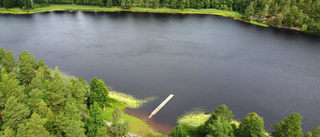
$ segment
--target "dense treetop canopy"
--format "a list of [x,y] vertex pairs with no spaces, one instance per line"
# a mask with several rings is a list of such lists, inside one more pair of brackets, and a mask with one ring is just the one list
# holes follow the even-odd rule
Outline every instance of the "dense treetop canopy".
[[[106,135],[108,131],[102,117],[102,106],[108,106],[108,90],[102,79],[94,78],[90,86],[81,78],[77,79],[75,78],[67,79],[60,74],[58,67],[55,68],[54,73],[41,59],[37,62],[26,50],[20,53],[18,61],[13,55],[15,54],[11,51],[7,52],[2,48],[0,48],[0,71],[0,112],[1,116],[0,125],[0,136],[35,137],[40,136],[51,137],[71,137],[75,136],[80,137],[90,136],[92,137]],[[92,93],[96,95],[94,99],[90,98]],[[125,134],[129,131],[121,132]]]

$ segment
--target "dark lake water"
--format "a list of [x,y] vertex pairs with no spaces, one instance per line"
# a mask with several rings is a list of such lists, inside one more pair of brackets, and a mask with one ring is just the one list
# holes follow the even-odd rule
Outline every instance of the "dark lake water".
[[[49,67],[59,66],[60,70],[89,80],[96,76],[102,79],[115,90],[130,94],[140,98],[155,96],[160,98],[147,104],[142,108],[135,110],[127,110],[127,113],[135,115],[152,124],[159,132],[168,133],[172,127],[176,125],[176,119],[186,112],[198,107],[204,108],[209,113],[221,104],[226,104],[233,112],[236,119],[243,119],[249,112],[257,112],[264,120],[267,131],[271,131],[271,124],[277,124],[285,117],[289,116],[291,112],[298,112],[303,116],[302,125],[304,132],[311,131],[312,127],[320,126],[320,36],[308,35],[293,31],[270,28],[264,28],[220,16],[204,15],[161,14],[121,12],[111,13],[61,12],[51,12],[29,15],[0,15],[0,46],[7,50],[14,50],[16,58],[22,50],[27,50],[38,59],[42,58]],[[176,95],[155,117],[148,121],[146,117],[171,93]]]

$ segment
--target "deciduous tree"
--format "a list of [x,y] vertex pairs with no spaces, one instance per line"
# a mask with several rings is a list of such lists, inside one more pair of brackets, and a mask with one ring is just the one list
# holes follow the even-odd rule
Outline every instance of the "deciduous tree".
[[302,129],[301,127],[302,121],[301,123],[302,117],[297,113],[291,113],[291,116],[284,118],[284,120],[277,124],[272,126],[273,127],[275,131],[273,133],[272,131],[272,136],[275,137],[290,137],[302,137],[303,135]]
[[240,124],[237,132],[237,136],[242,137],[266,137],[265,133],[264,132],[264,128],[263,119],[260,117],[255,113],[249,113],[246,118],[243,119]]

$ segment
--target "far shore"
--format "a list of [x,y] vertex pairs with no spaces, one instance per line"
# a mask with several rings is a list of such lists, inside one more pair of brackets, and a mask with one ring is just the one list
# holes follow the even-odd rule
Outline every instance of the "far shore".
[[52,5],[45,7],[37,8],[30,10],[26,11],[19,8],[12,8],[10,9],[0,8],[0,14],[31,14],[43,12],[60,11],[67,11],[71,12],[75,11],[94,12],[117,12],[121,11],[134,12],[142,12],[159,13],[180,14],[201,14],[216,15],[226,17],[230,17],[236,20],[244,21],[245,22],[264,27],[269,27],[269,25],[262,23],[254,22],[242,19],[243,15],[237,12],[232,11],[228,11],[213,9],[185,9],[185,10],[166,8],[149,8],[133,7],[129,9],[124,9],[120,7],[114,7],[110,8],[104,7],[95,6],[77,5],[60,5],[52,4]]

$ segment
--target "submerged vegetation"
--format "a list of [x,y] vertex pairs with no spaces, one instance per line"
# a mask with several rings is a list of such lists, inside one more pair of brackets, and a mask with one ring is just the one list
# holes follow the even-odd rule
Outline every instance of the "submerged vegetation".
[[143,106],[143,104],[147,103],[148,102],[156,99],[156,97],[151,97],[143,99],[138,99],[134,97],[131,95],[126,94],[114,91],[109,91],[109,96],[114,99],[120,102],[126,103],[127,107],[132,108],[139,108]]
[[205,114],[205,111],[198,108],[195,109],[189,112],[186,112],[182,117],[178,118],[177,123],[180,125],[188,125],[192,127],[197,127],[204,123],[210,116],[209,114]]

